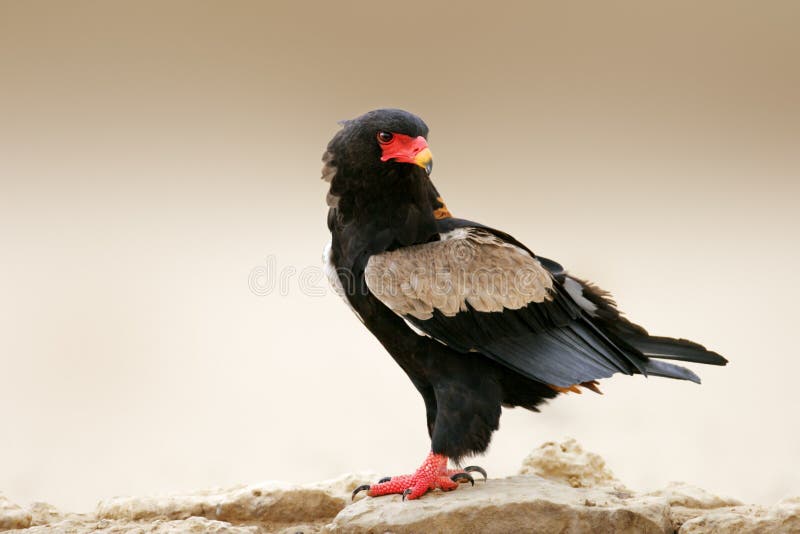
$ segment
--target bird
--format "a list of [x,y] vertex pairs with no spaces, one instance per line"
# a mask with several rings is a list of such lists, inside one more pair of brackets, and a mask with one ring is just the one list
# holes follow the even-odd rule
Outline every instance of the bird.
[[354,489],[352,499],[363,490],[370,498],[399,493],[404,501],[416,499],[433,490],[453,491],[462,483],[474,484],[473,472],[487,479],[486,471],[478,466],[459,467],[465,458],[484,453],[499,425],[502,407],[520,407],[533,411],[556,396],[585,389],[599,393],[599,381],[617,374],[665,377],[701,383],[696,373],[664,359],[724,366],[728,360],[697,343],[683,339],[654,336],[622,315],[609,293],[570,272],[555,261],[539,256],[512,236],[500,230],[453,215],[431,180],[433,157],[427,141],[429,128],[421,118],[405,110],[388,108],[374,110],[342,123],[323,153],[322,179],[327,183],[327,225],[332,238],[323,251],[324,270],[331,285],[407,375],[424,400],[430,449],[419,469],[410,474],[387,477]]

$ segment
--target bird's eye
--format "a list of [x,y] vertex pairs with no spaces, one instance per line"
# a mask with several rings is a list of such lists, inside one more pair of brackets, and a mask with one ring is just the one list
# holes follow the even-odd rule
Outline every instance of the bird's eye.
[[391,142],[394,136],[392,133],[382,131],[377,134],[378,141],[382,144],[385,144]]

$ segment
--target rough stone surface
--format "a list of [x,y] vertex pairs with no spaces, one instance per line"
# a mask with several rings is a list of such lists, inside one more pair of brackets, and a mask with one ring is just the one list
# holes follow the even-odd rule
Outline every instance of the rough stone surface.
[[575,488],[620,484],[607,467],[604,460],[597,454],[585,451],[574,439],[568,439],[562,443],[546,442],[526,457],[519,472],[522,475],[530,474],[537,475],[550,480],[563,482]]
[[718,509],[686,521],[679,530],[679,534],[726,534],[730,533],[743,534],[795,534],[800,533],[800,496],[779,501],[775,506],[768,507],[749,505]]
[[80,534],[120,534],[124,533],[141,534],[259,534],[258,526],[234,526],[228,523],[197,517],[192,517],[184,520],[157,520],[149,522],[137,522],[101,519],[90,520],[70,519],[46,525],[35,526],[25,530],[11,531],[20,534],[55,534],[59,533]]
[[378,478],[372,473],[364,473],[356,475],[352,474],[326,481],[300,485],[272,481],[225,489],[202,491],[193,493],[140,498],[122,497],[101,501],[98,505],[96,515],[102,519],[120,519],[132,521],[185,519],[191,517],[200,517],[235,524],[251,524],[263,529],[276,530],[302,522],[312,526],[320,526],[330,520],[348,503],[353,489],[364,481]]
[[663,489],[648,493],[647,495],[665,498],[670,506],[670,513],[673,529],[676,531],[688,520],[703,514],[708,510],[741,505],[742,503],[735,499],[717,496],[700,488],[682,483],[673,482]]
[[383,497],[378,499],[364,498],[343,510],[325,530],[332,533],[353,533],[390,532],[394,534],[423,532],[430,533],[503,533],[523,531],[533,533],[582,533],[589,532],[642,533],[663,533],[671,530],[668,502],[663,497],[635,496],[610,487],[596,488],[573,488],[558,481],[552,481],[533,475],[527,475],[476,483],[475,487],[463,486],[453,493],[434,492],[418,500],[403,502],[400,496]]
[[0,493],[0,531],[12,529],[16,529],[27,528],[31,523],[31,514],[19,506],[11,502],[4,496]]
[[688,484],[677,482],[671,482],[666,488],[648,493],[646,495],[654,496],[665,497],[670,505],[694,509],[710,509],[742,505],[741,501],[727,497],[723,497],[717,496],[703,489]]
[[77,514],[65,514],[54,506],[47,503],[39,502],[34,502],[27,508],[31,515],[31,521],[30,526],[35,526],[51,524],[65,520],[71,517],[82,517]]
[[545,443],[525,459],[520,475],[462,486],[450,494],[435,490],[419,500],[403,502],[397,495],[372,499],[363,495],[353,504],[349,494],[360,484],[374,482],[379,476],[368,472],[312,484],[269,482],[181,494],[137,498],[121,497],[100,501],[94,514],[67,514],[46,503],[33,503],[26,508],[13,503],[0,494],[0,530],[5,534],[112,534],[125,533],[148,534],[248,534],[421,533],[470,533],[519,532],[568,534],[590,532],[694,534],[800,533],[800,497],[786,499],[773,506],[744,505],[735,499],[717,496],[699,488],[676,482],[660,490],[637,494],[621,485],[598,455],[583,450],[573,439],[561,443]]

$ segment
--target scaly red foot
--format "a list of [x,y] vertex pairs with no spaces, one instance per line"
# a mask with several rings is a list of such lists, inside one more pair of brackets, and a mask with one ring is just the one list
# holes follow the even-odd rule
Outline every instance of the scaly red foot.
[[485,470],[476,466],[470,466],[460,470],[447,470],[447,464],[448,460],[446,456],[431,452],[421,466],[414,474],[383,478],[375,485],[362,485],[355,489],[352,495],[353,500],[360,491],[367,490],[367,494],[372,497],[391,494],[403,494],[403,500],[407,499],[411,500],[419,498],[429,490],[437,488],[447,491],[455,490],[460,483],[470,482],[474,486],[474,480],[469,472],[480,472],[486,480],[487,476]]

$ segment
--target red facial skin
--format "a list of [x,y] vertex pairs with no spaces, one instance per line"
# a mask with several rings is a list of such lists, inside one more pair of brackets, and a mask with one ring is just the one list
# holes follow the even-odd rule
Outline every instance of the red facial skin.
[[378,136],[378,141],[382,149],[381,161],[386,161],[393,160],[406,163],[415,163],[415,158],[420,152],[428,147],[427,141],[424,137],[420,136],[413,138],[407,135],[394,133],[392,139],[387,142],[383,142]]

